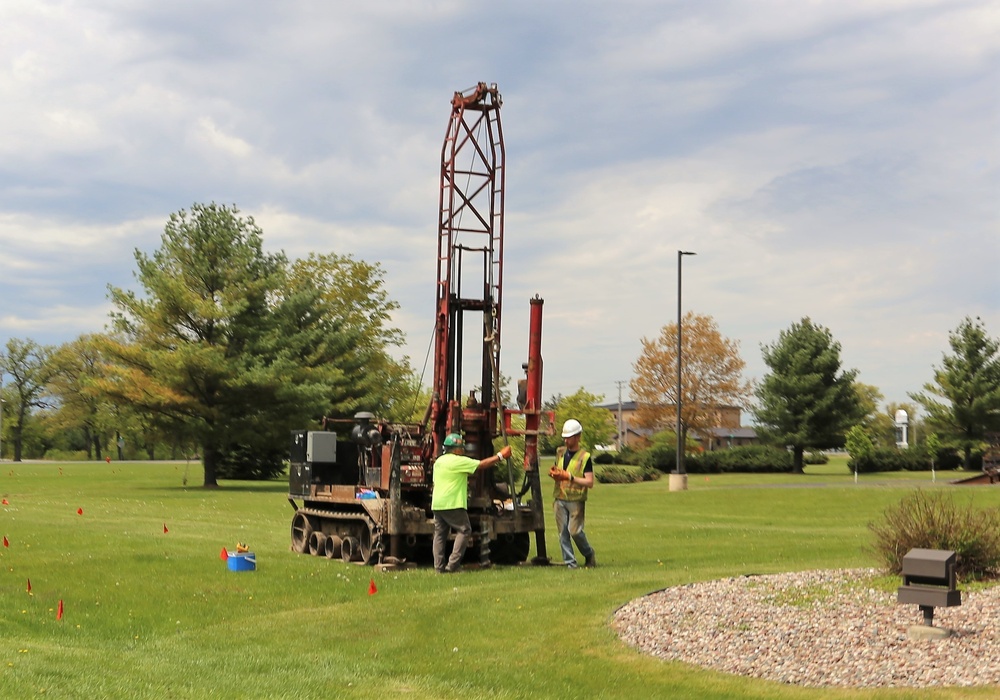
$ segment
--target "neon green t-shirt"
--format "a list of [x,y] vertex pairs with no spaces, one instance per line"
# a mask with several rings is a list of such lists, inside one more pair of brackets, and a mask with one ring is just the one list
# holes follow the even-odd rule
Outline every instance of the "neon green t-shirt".
[[453,453],[446,453],[437,459],[433,466],[433,481],[432,510],[466,509],[468,500],[468,476],[474,473],[478,467],[480,460]]

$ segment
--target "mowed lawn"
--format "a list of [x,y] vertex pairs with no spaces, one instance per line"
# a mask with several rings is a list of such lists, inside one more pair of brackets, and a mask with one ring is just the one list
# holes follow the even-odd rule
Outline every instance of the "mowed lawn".
[[[627,485],[598,485],[588,506],[587,530],[601,565],[593,570],[522,566],[441,576],[428,569],[391,573],[292,553],[289,548],[290,507],[284,482],[223,482],[220,489],[203,490],[201,467],[182,463],[0,463],[0,534],[7,540],[0,552],[0,698],[490,698],[818,698],[995,697],[997,688],[890,691],[811,690],[723,674],[648,657],[620,643],[608,624],[613,611],[626,601],[668,586],[744,574],[878,565],[868,552],[868,523],[915,488],[949,489],[962,504],[970,498],[977,507],[1000,506],[1000,487],[950,487],[951,473],[861,475],[857,482],[839,460],[799,475],[690,475],[688,491],[669,493],[667,480]],[[219,554],[243,541],[256,553],[257,571],[231,572]],[[549,516],[546,544],[553,561],[560,558]]]

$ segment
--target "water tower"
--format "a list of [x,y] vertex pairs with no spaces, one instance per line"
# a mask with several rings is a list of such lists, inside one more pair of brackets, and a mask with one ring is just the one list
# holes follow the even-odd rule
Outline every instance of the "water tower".
[[908,447],[907,437],[908,425],[908,415],[905,410],[900,409],[895,412],[894,421],[896,432],[896,445],[898,448],[905,449]]

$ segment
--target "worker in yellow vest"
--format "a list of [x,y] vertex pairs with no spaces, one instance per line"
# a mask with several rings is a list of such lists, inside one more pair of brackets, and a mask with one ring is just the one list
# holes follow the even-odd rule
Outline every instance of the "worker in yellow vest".
[[570,419],[564,423],[561,435],[565,445],[557,449],[556,460],[548,475],[555,481],[554,503],[555,519],[564,563],[571,569],[578,568],[573,546],[574,542],[584,558],[586,568],[597,567],[596,555],[584,532],[586,499],[589,491],[594,485],[593,465],[590,453],[580,447],[583,427],[578,420]]

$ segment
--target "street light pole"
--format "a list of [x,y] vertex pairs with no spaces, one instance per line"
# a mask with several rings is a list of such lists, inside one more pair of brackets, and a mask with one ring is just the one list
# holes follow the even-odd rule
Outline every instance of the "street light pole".
[[4,402],[3,397],[3,373],[4,372],[0,371],[0,462],[3,459],[2,454],[2,429],[3,407]]
[[697,255],[693,252],[678,250],[677,265],[678,276],[677,281],[677,375],[675,408],[676,412],[676,465],[675,470],[670,476],[669,491],[687,490],[687,475],[684,464],[684,443],[681,432],[682,388],[682,257],[686,255]]

